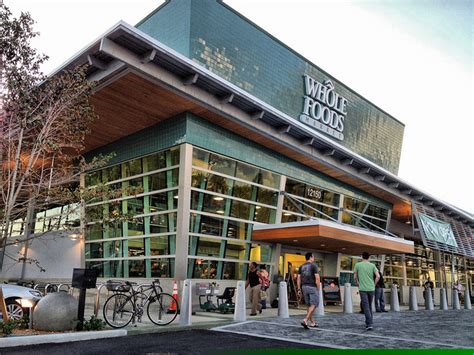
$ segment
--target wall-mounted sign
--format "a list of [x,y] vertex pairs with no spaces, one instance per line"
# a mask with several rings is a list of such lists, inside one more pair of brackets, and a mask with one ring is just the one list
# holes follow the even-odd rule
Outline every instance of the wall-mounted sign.
[[334,84],[329,80],[325,80],[322,84],[308,75],[304,75],[304,79],[305,93],[304,97],[303,111],[299,118],[300,121],[313,128],[317,129],[334,137],[340,140],[344,140],[344,121],[347,114],[347,106],[348,100],[338,94],[334,90]]
[[421,226],[425,234],[426,238],[434,241],[455,247],[458,247],[457,243],[450,224],[443,222],[424,214],[419,213],[418,215],[421,223]]

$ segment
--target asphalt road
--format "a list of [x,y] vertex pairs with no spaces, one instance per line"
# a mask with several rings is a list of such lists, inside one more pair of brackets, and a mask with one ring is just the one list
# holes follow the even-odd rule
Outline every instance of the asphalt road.
[[309,345],[288,342],[270,339],[259,338],[238,334],[214,332],[207,330],[197,329],[173,332],[146,334],[115,338],[57,344],[49,344],[0,349],[0,354],[46,354],[51,355],[56,354],[60,355],[69,354],[181,354],[218,354],[229,353],[229,350],[243,352],[250,349],[281,349],[296,348],[301,349],[316,348]]

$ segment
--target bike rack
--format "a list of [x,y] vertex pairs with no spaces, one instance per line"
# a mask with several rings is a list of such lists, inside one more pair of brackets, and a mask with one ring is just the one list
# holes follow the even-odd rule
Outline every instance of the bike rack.
[[100,304],[100,292],[103,287],[107,285],[105,283],[101,283],[103,284],[99,284],[96,288],[97,288],[96,298],[94,306],[94,313],[95,317],[98,317],[99,310]]
[[64,285],[67,289],[63,292],[69,293],[71,288],[69,284],[59,284],[58,287],[58,292],[62,291],[61,289]]

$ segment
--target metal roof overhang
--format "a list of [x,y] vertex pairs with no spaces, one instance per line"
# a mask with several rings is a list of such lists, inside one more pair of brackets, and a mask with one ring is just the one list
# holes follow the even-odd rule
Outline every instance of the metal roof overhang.
[[373,254],[385,254],[414,253],[414,242],[407,240],[393,237],[359,228],[324,220],[310,220],[306,221],[285,223],[272,225],[258,225],[253,227],[252,240],[265,242],[278,243],[289,246],[298,247],[323,251],[338,252],[351,255],[357,255],[361,254],[365,251]]
[[[251,118],[262,122],[281,133],[292,137],[299,141],[301,146],[314,148],[320,154],[326,157],[325,163],[337,169],[349,169],[352,176],[364,177],[374,181],[371,184],[391,193],[406,201],[415,200],[426,204],[439,211],[444,210],[454,218],[472,226],[474,222],[472,215],[432,196],[406,182],[400,178],[316,131],[262,101],[222,78],[125,22],[121,21],[91,44],[70,59],[66,63],[50,75],[55,75],[64,70],[71,69],[78,65],[88,64],[88,74],[91,80],[98,81],[98,90],[105,86],[112,80],[125,74],[131,65],[123,59],[116,56],[117,49],[124,49],[130,53],[144,65],[154,65],[164,69],[173,75],[181,79],[184,85],[190,85],[203,90],[218,98],[224,104],[233,106],[248,114]],[[136,66],[132,69],[140,71]]]

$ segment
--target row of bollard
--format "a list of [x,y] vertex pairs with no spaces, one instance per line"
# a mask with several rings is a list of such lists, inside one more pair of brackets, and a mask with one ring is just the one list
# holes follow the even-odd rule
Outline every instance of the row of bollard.
[[[183,284],[182,299],[180,313],[180,325],[192,325],[191,319],[192,313],[191,280],[187,279]],[[246,321],[246,306],[245,281],[237,281],[234,317],[234,321],[241,322]],[[287,282],[279,282],[278,318],[290,318],[289,313],[287,289]],[[353,313],[352,292],[350,283],[344,284],[344,292],[343,313]],[[390,303],[391,311],[398,312],[400,311],[397,286],[393,285],[391,289],[391,294]],[[415,287],[411,285],[409,293],[409,309],[412,311],[418,311],[418,306]],[[440,310],[447,310],[448,306],[445,289],[440,289]],[[433,300],[431,292],[426,292],[425,301],[425,309],[430,311],[434,310]],[[316,312],[318,316],[324,315],[324,306],[322,288],[319,288],[319,305]],[[460,310],[460,305],[458,293],[453,291],[453,309]],[[466,289],[465,296],[465,309],[471,309],[470,293]],[[373,301],[372,306],[374,312],[375,310],[375,304]]]

